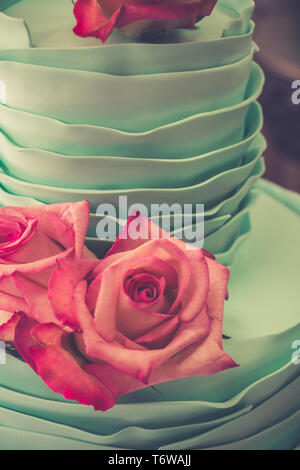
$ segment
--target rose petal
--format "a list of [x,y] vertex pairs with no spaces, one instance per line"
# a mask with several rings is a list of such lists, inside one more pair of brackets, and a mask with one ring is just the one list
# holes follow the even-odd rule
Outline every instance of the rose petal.
[[[103,337],[109,341],[113,340],[115,331],[117,296],[119,296],[119,286],[123,284],[125,275],[128,269],[135,269],[142,268],[158,277],[162,276],[166,277],[167,287],[175,288],[175,284],[173,283],[175,279],[171,279],[172,283],[169,287],[167,276],[171,268],[177,275],[177,296],[168,314],[174,314],[182,300],[185,291],[190,281],[191,271],[189,259],[184,252],[169,240],[154,239],[143,244],[134,250],[130,251],[127,255],[104,269],[101,278],[101,282],[94,315],[98,331]],[[148,330],[148,323],[145,323],[144,333]],[[197,314],[202,309],[199,303]],[[204,288],[201,294],[206,290],[204,282]],[[105,279],[105,287],[103,284],[103,279]],[[122,291],[120,297],[122,303]],[[110,258],[106,258],[105,263],[107,267],[106,261]],[[89,298],[88,296],[88,305],[90,305]],[[163,269],[164,265],[169,267]],[[142,334],[140,330],[137,335]],[[98,269],[101,269],[101,262],[100,265]]]
[[[222,343],[223,320],[224,300],[226,296],[227,288],[230,272],[226,267],[209,258],[206,258],[209,271],[209,290],[207,298],[207,313],[210,319],[210,331],[205,341],[191,345],[175,357],[164,363],[155,371],[151,377],[152,384],[183,377],[197,375],[209,375],[220,372],[226,369],[238,366],[227,353],[223,352]],[[196,255],[196,252],[191,252],[191,256]]]
[[[176,260],[180,259],[182,263],[178,263],[176,268],[179,280],[178,293],[177,298],[170,309],[168,313],[173,314],[183,300],[183,296],[185,292],[184,305],[181,310],[181,321],[191,321],[201,311],[206,299],[208,288],[208,275],[206,261],[207,252],[200,250],[184,250],[185,243],[170,237],[169,241],[172,245],[168,244],[166,240],[152,240],[152,244],[155,243],[157,247],[164,248],[172,246],[171,254],[168,259],[165,255],[162,258],[172,264]],[[152,234],[157,233],[157,226],[142,215],[138,216],[142,234],[146,234],[144,239],[133,240],[129,238],[130,228],[131,224],[137,220],[137,216],[132,215],[127,224],[122,235],[118,238],[108,254],[112,256],[122,252],[127,249],[133,251],[141,256],[144,251],[141,247],[150,247],[153,251],[153,245],[149,245],[149,240]],[[161,229],[159,232],[159,239],[168,237]],[[153,255],[161,259],[162,255],[152,251]],[[193,277],[188,272],[193,265]],[[194,260],[196,255],[198,262]],[[190,253],[197,253],[194,256]],[[107,256],[107,261],[111,257]],[[102,265],[99,265],[100,270]],[[201,283],[198,282],[201,278]]]
[[135,350],[146,350],[148,349],[141,345],[136,343],[136,342],[131,340],[120,332],[116,332],[116,341],[120,344],[124,346],[125,348]]
[[162,264],[158,258],[148,257],[143,258],[135,257],[134,261],[125,260],[117,264],[110,266],[101,273],[100,287],[95,308],[94,316],[97,329],[100,335],[108,341],[112,341],[115,337],[116,327],[116,321],[118,324],[118,330],[131,337],[138,335],[140,331],[147,331],[147,329],[163,321],[165,316],[146,309],[139,308],[137,304],[132,302],[123,291],[122,287],[128,268],[128,261],[133,270],[142,266],[146,270],[154,269],[158,270]]
[[[86,281],[81,281],[76,287],[74,307],[77,319],[80,326],[85,347],[85,353],[89,356],[105,361],[110,362],[119,370],[123,371],[141,380],[149,374],[149,366],[146,360],[148,351],[136,351],[134,357],[134,362],[132,359],[132,349],[128,349],[115,340],[109,343],[104,340],[97,331],[94,319],[91,315],[85,303],[86,291]],[[136,357],[136,353],[144,353],[144,357]]]
[[[17,287],[29,306],[24,311],[30,317],[40,323],[45,322],[52,322],[57,323],[57,319],[54,314],[52,307],[49,300],[47,290],[43,287],[27,279],[23,276],[16,273],[13,276],[13,278]],[[1,302],[1,295],[0,297],[0,304]]]
[[0,311],[0,340],[13,343],[14,342],[15,334],[15,330],[17,325],[19,321],[22,316],[22,314],[18,313],[12,313],[8,312]]
[[29,350],[30,348],[39,344],[39,341],[31,335],[31,331],[34,326],[38,324],[36,321],[26,316],[21,316],[23,317],[19,320],[15,330],[15,337],[14,339],[15,345],[19,353],[23,358],[30,366],[36,372],[36,367]]
[[36,364],[38,374],[49,388],[55,392],[63,395],[68,400],[74,400],[85,405],[93,405],[95,410],[105,411],[113,407],[116,401],[112,393],[101,382],[85,372],[77,363],[69,353],[55,346],[45,346],[43,347],[34,347],[30,349],[31,354]]
[[153,310],[153,306],[160,302],[161,299],[164,295],[166,285],[166,281],[164,277],[158,278],[151,273],[142,271],[131,271],[127,276],[124,282],[122,287],[125,293],[131,301],[136,303],[141,306],[146,308],[150,306]]
[[[136,27],[139,27],[139,34],[142,34],[145,29],[167,30],[173,27],[193,27],[198,16],[202,16],[209,15],[216,4],[216,0],[205,0],[192,3],[159,3],[154,1],[151,3],[136,1],[134,3],[118,2],[113,3],[113,9],[108,2],[100,2],[103,10],[109,18],[108,20],[103,12],[102,12],[98,1],[94,0],[77,0],[74,9],[74,14],[77,20],[77,24],[73,30],[77,35],[85,37],[92,36],[100,38],[104,43],[109,36],[114,28],[121,28],[130,24],[138,22]],[[142,30],[140,24],[142,20],[152,20],[142,24]]]
[[163,323],[168,319],[173,318],[173,316],[163,313],[159,313],[148,308],[142,308],[132,301],[125,295],[121,295],[118,302],[118,306],[116,312],[116,319],[117,329],[129,338],[135,340],[135,338],[145,333],[151,329]]
[[97,300],[94,314],[96,326],[99,334],[107,341],[113,341],[115,337],[116,325],[116,310],[120,285],[118,282],[118,274],[114,268],[107,268],[101,275],[100,291]]
[[[94,315],[97,328],[99,334],[108,341],[113,341],[116,329],[116,315],[119,311],[118,319],[119,325],[124,324],[121,317],[123,312],[128,321],[124,320],[127,332],[132,338],[145,332],[151,327],[165,319],[155,312],[139,308],[136,303],[130,302],[127,295],[125,294],[120,286],[122,286],[129,270],[132,271],[140,268],[155,275],[157,277],[165,277],[167,285],[172,289],[177,285],[177,274],[175,268],[171,266],[162,259],[154,256],[147,256],[145,249],[142,250],[146,253],[141,253],[142,246],[140,247],[119,262],[109,265],[97,278],[94,282],[90,285],[87,298],[87,304],[91,310],[95,307]],[[147,247],[149,253],[155,252],[154,247]],[[120,326],[122,332],[125,333]]]
[[58,320],[72,328],[77,329],[79,328],[71,308],[74,289],[77,284],[80,280],[85,278],[98,262],[96,259],[83,259],[79,260],[64,260],[53,272],[49,284],[49,289],[48,294],[50,302],[54,311],[54,313]]
[[[35,235],[38,223],[37,219],[31,218],[26,221],[26,225],[25,230],[21,233],[19,237],[14,237],[14,239],[5,243],[0,243],[0,256],[6,256],[10,255],[16,251],[16,249],[20,249],[21,246],[28,242],[33,235]],[[3,228],[1,226],[1,231],[3,234]]]
[[[93,302],[91,302],[94,306],[96,302],[95,298],[98,294],[100,282],[99,283],[100,277],[97,280],[97,275],[103,272],[107,268],[111,265],[113,265],[121,261],[126,261],[131,253],[134,257],[139,256],[141,257],[141,252],[136,250],[132,253],[128,252],[124,253],[120,253],[114,254],[99,261],[99,262],[95,269],[93,270],[92,277],[95,278],[91,285],[89,295],[93,297]],[[157,277],[165,277],[166,283],[170,289],[175,289],[178,285],[178,277],[175,268],[171,266],[163,260],[159,258],[151,255],[153,254],[149,249],[150,256],[146,254],[142,256],[152,257],[155,262],[153,264],[151,273]],[[153,247],[151,245],[150,249]]]
[[170,318],[147,333],[135,339],[136,343],[143,344],[151,345],[155,344],[155,348],[162,347],[156,343],[158,342],[174,332],[180,323],[180,320],[178,316]]
[[61,393],[66,399],[75,400],[86,405],[93,405],[95,409],[104,411],[112,407],[115,403],[115,398],[108,388],[103,385],[99,380],[85,372],[81,367],[72,354],[62,347],[64,332],[56,326],[52,324],[39,325],[32,329],[32,334],[37,337],[45,343],[43,346],[35,346],[30,348],[30,353],[34,361],[37,372],[49,388],[57,393]]
[[[176,360],[182,355],[179,353],[167,361],[163,362],[161,366],[154,370],[148,378],[147,383],[143,383],[135,378],[130,377],[123,371],[118,370],[110,364],[88,364],[84,366],[85,370],[99,379],[111,389],[115,396],[119,396],[142,388],[146,386],[154,385],[170,380],[175,380],[176,378],[187,377],[191,375],[202,375],[201,370],[205,376],[209,374],[210,370],[201,369],[204,361],[197,362],[193,365],[198,368],[199,374],[191,373],[189,368],[181,367],[181,361]],[[198,331],[199,335],[198,340],[193,347],[197,347],[204,342],[209,332],[210,326],[209,317],[204,310],[196,321],[198,324]],[[222,355],[223,360],[222,367],[226,368],[227,365],[232,368],[232,361],[230,362]],[[197,330],[197,325],[191,328],[192,323],[182,326],[183,330],[187,331],[192,329]],[[221,360],[220,356],[213,356],[218,362],[217,367],[220,367]],[[182,354],[189,348],[184,348]],[[211,366],[210,358],[209,365]]]
[[229,355],[224,352],[214,340],[210,334],[206,340],[197,344],[188,347],[176,356],[167,361],[154,371],[150,379],[149,383],[153,385],[167,381],[192,376],[206,376],[221,372],[227,369],[238,366]]
[[[16,208],[12,207],[0,207],[0,215],[11,217],[22,218],[25,220],[29,218],[37,218],[39,231],[43,233],[49,240],[49,245],[52,250],[55,245],[51,244],[50,240],[54,240],[55,244],[59,243],[63,247],[67,249],[74,247],[74,256],[80,258],[83,253],[85,238],[89,221],[89,201],[83,201],[74,203],[65,203],[39,206],[21,207]],[[87,256],[96,257],[90,252],[84,250]],[[31,256],[35,254],[37,259],[37,254],[33,251],[28,253]],[[47,258],[54,253],[44,253]],[[26,256],[26,261],[31,260]],[[46,243],[44,239],[42,246]]]
[[206,303],[209,290],[209,275],[207,261],[200,250],[193,251],[186,251],[186,256],[189,258],[191,270],[190,282],[185,289],[181,301],[181,306],[179,315],[182,322],[189,322],[194,320]]
[[12,276],[7,276],[9,277],[4,277],[0,278],[0,291],[10,295],[12,296],[19,297],[21,300],[22,298],[22,297],[19,291],[16,286]]
[[107,19],[101,10],[100,6],[97,0],[80,0],[75,3],[74,9],[74,15],[77,20],[77,24],[73,30],[75,34],[79,35],[84,37],[90,35],[95,32],[105,24]]
[[100,409],[104,411],[115,404],[115,399],[111,392],[99,381],[85,372],[70,353],[62,347],[64,340],[64,336],[69,337],[58,326],[51,324],[44,324],[40,325],[24,316],[20,321],[16,329],[16,346],[18,351],[26,361],[38,374],[50,389],[57,393],[61,393],[67,399],[74,400],[87,405],[93,405],[95,409]]
[[196,320],[198,323],[196,329],[193,322],[181,325],[178,331],[178,333],[168,346],[163,349],[151,351],[151,350],[135,351],[133,361],[132,350],[127,349],[116,341],[108,342],[101,338],[97,331],[94,319],[91,315],[85,303],[85,294],[86,284],[82,282],[77,285],[76,290],[76,299],[75,308],[78,321],[80,325],[87,355],[109,363],[122,372],[124,372],[133,377],[146,383],[152,371],[156,368],[163,362],[189,345],[202,338],[208,334],[207,327],[207,316],[205,312],[201,312]]
[[62,347],[62,340],[65,333],[62,328],[55,324],[51,323],[41,323],[43,324],[38,324],[34,326],[31,330],[31,335],[40,342],[57,346]]
[[7,311],[3,310],[0,310],[0,326],[4,325],[5,324],[13,317],[14,313],[12,312]]
[[9,255],[4,257],[12,264],[19,264],[32,263],[51,256],[55,256],[60,254],[63,250],[55,242],[49,239],[38,227],[35,232],[33,237],[25,243],[23,245],[19,246],[17,250],[13,252]]
[[81,202],[53,204],[40,206],[26,207],[22,208],[25,215],[32,215],[38,219],[40,229],[50,238],[61,244],[64,248],[70,248],[74,245],[74,255],[77,259],[81,257],[88,226],[89,222],[89,218],[90,206],[88,201],[79,201]]
[[84,364],[83,368],[86,372],[95,377],[102,382],[105,386],[109,388],[113,394],[117,397],[140,389],[145,387],[146,385],[142,382],[124,373],[119,371],[110,365],[108,364]]
[[13,274],[17,272],[24,274],[33,274],[40,273],[54,266],[61,260],[67,257],[72,253],[73,249],[71,248],[57,255],[51,256],[47,258],[38,260],[33,262],[21,264],[5,264],[7,265],[0,264],[0,278],[4,276],[8,276]]
[[62,394],[67,400],[74,400],[82,404],[93,406],[95,410],[100,410],[105,411],[114,406],[116,399],[107,387],[94,377],[85,372],[69,353],[62,349],[55,346],[50,345],[48,346],[31,348],[30,352],[36,364],[37,372],[49,388],[55,392]]
[[209,284],[210,284],[207,302],[207,310],[210,317],[214,322],[214,327],[213,332],[215,341],[222,347],[223,323],[224,300],[228,295],[228,291],[227,287],[229,281],[230,273],[229,269],[219,263],[208,258],[207,260],[209,271]]
[[28,314],[29,312],[29,308],[27,304],[24,299],[22,299],[19,297],[13,296],[0,291],[0,309],[8,312],[15,313],[22,311],[23,312]]
[[[134,250],[144,244],[151,240],[158,239],[169,239],[170,235],[156,224],[153,223],[150,219],[146,218],[143,214],[138,213],[137,214],[135,210],[128,219],[127,223],[114,243],[108,252],[106,253],[105,258],[110,257],[115,254]],[[130,236],[131,232],[131,227],[134,223],[134,227],[137,231],[138,226],[141,234],[140,238],[135,239]]]

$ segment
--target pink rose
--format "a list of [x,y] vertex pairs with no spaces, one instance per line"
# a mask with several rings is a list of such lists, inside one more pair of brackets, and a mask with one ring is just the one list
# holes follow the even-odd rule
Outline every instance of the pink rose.
[[92,257],[95,266],[94,256],[84,247],[84,242],[89,219],[89,205],[87,202],[30,207],[0,207],[0,214],[0,339],[13,342],[15,328],[20,318],[20,311],[39,322],[50,322],[59,323],[48,300],[47,291],[49,279],[58,263],[67,258],[80,259],[84,257]]
[[[52,390],[63,395],[68,399],[76,400],[84,404],[93,405],[95,409],[106,410],[115,404],[118,396],[154,384],[194,375],[210,375],[237,365],[222,349],[222,323],[224,300],[227,296],[229,270],[215,261],[208,252],[198,249],[186,249],[185,243],[170,237],[144,217],[132,216],[123,232],[105,258],[99,261],[96,267],[89,264],[92,260],[62,259],[54,270],[48,283],[47,301],[57,320],[53,321],[46,316],[47,310],[39,309],[41,317],[35,318],[25,311],[16,328],[14,341],[19,352]],[[133,239],[127,237],[133,225],[140,227],[144,238]],[[151,239],[153,233],[159,234],[159,238]]]
[[163,33],[170,29],[179,28],[193,28],[198,20],[205,16],[210,15],[217,1],[218,0],[199,0],[194,2],[190,0],[81,0],[77,0],[74,7],[74,13],[77,23],[73,31],[78,35],[82,37],[87,37],[92,36],[100,39],[104,43],[115,27],[130,37],[139,37],[146,32]]

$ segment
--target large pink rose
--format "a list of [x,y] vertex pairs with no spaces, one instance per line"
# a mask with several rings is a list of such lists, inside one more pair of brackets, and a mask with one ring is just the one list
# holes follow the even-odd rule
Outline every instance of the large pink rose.
[[78,203],[31,207],[0,207],[0,339],[13,342],[15,329],[20,317],[20,312],[25,313],[30,318],[39,322],[58,322],[49,302],[47,292],[49,280],[56,266],[64,259],[80,259],[86,257],[92,257],[91,262],[95,265],[95,258],[84,246],[84,242],[89,219],[89,205],[87,201]]
[[[47,300],[56,319],[54,322],[46,316],[46,310],[40,309],[45,315],[44,321],[25,313],[17,324],[14,340],[18,351],[53,391],[63,394],[67,398],[105,410],[113,406],[120,395],[151,385],[188,376],[213,374],[237,365],[222,349],[222,323],[224,300],[227,296],[228,269],[216,262],[210,254],[201,249],[187,249],[184,242],[169,237],[144,217],[132,216],[123,232],[105,258],[95,266],[84,264],[82,260],[62,259],[52,273],[48,286]],[[132,224],[140,228],[143,238],[130,238]],[[160,237],[151,240],[154,232]]]
[[205,16],[209,16],[218,0],[215,0],[173,0],[77,0],[74,7],[74,14],[77,20],[77,24],[74,29],[75,34],[84,37],[92,36],[100,39],[104,43],[115,27],[125,34],[131,37],[139,37],[146,32],[162,33],[174,28],[193,28],[197,20]]

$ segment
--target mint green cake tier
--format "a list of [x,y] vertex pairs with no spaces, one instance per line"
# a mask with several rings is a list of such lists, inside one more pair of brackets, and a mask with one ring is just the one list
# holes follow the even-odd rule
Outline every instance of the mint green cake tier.
[[231,339],[225,341],[225,349],[241,366],[210,377],[195,377],[159,385],[156,392],[150,388],[124,396],[113,409],[103,413],[67,400],[49,390],[29,366],[11,356],[7,356],[7,364],[0,366],[0,449],[7,449],[180,449],[297,449],[300,443],[300,364],[292,363],[292,356],[296,351],[294,343],[300,339],[299,307],[298,291],[300,258],[298,235],[300,228],[300,197],[261,180],[255,186],[256,204],[251,207],[252,230],[246,241],[235,251],[229,289],[230,297],[226,305],[224,331]]
[[202,70],[156,74],[124,76],[40,66],[9,61],[0,61],[0,75],[6,86],[6,105],[18,109],[60,120],[72,124],[96,125],[131,132],[144,132],[199,113],[212,111],[237,104],[244,99],[253,56],[251,52],[248,56],[233,64]]
[[[90,201],[92,214],[87,241],[88,246],[101,257],[113,241],[96,238],[97,207],[103,203],[111,203],[118,209],[119,196],[127,196],[129,205],[141,203],[149,207],[156,203],[205,204],[205,245],[229,265],[235,250],[245,238],[251,227],[249,210],[253,198],[247,196],[254,182],[264,171],[262,156],[266,144],[261,136],[262,112],[256,101],[261,92],[264,80],[263,72],[252,60],[256,47],[252,40],[254,25],[251,19],[254,4],[252,0],[220,0],[210,17],[205,18],[192,30],[175,30],[158,42],[137,42],[114,32],[104,46],[96,39],[82,39],[73,34],[74,18],[70,0],[21,0],[1,3],[0,24],[0,98],[1,204],[7,204],[11,193],[15,203],[51,203],[86,199]],[[170,229],[176,236],[176,223]]]
[[169,33],[165,40],[158,43],[141,43],[126,37],[115,31],[106,42],[114,47],[99,48],[99,41],[93,38],[83,40],[73,34],[74,19],[68,0],[52,0],[50,8],[48,0],[23,0],[9,1],[1,0],[1,10],[9,16],[0,15],[1,32],[0,43],[3,58],[24,63],[49,66],[57,68],[92,71],[120,75],[131,75],[198,70],[235,63],[250,53],[254,26],[251,17],[254,3],[250,0],[222,0],[209,18],[205,18],[195,30],[176,30]]
[[[175,30],[159,42],[140,43],[114,32],[104,46],[96,39],[82,39],[73,34],[74,19],[70,0],[3,0],[0,4],[0,205],[29,205],[88,199],[91,204],[91,216],[86,245],[102,257],[114,241],[97,238],[96,225],[105,216],[98,208],[101,203],[114,203],[118,225],[124,226],[126,217],[118,212],[119,196],[127,196],[128,207],[133,204],[205,204],[204,247],[213,252],[219,261],[231,267],[230,299],[226,306],[224,332],[229,337],[224,346],[241,367],[211,377],[193,378],[157,386],[159,391],[148,389],[122,397],[115,408],[104,413],[67,401],[51,392],[26,364],[10,356],[6,365],[0,366],[0,448],[99,449],[297,448],[300,440],[299,417],[299,367],[292,363],[293,343],[300,338],[297,286],[300,264],[298,243],[300,204],[298,197],[258,180],[264,171],[265,139],[261,136],[262,112],[256,101],[261,92],[264,80],[263,72],[252,60],[257,49],[252,40],[254,25],[251,19],[254,4],[253,0],[219,0],[211,16],[204,19],[192,30]],[[173,214],[170,224],[171,234],[178,235],[178,218]],[[193,212],[190,225],[195,228],[197,213]],[[165,224],[164,216],[160,215],[155,222]]]
[[[155,188],[182,187],[199,183],[220,172],[238,167],[242,162],[244,155],[257,139],[262,126],[262,112],[260,107],[256,102],[251,104],[247,117],[243,139],[234,144],[194,156],[184,158],[180,156],[148,158],[142,154],[135,156],[104,156],[96,155],[92,156],[68,155],[41,149],[16,145],[4,132],[0,133],[1,161],[7,172],[17,178],[28,182],[68,188],[89,189],[132,189],[138,187],[150,187]],[[68,170],[72,167],[72,173]]]
[[241,159],[240,165],[217,174],[199,183],[189,186],[165,188],[147,188],[123,189],[90,189],[68,188],[31,183],[14,177],[4,172],[0,172],[0,183],[6,190],[13,193],[30,197],[35,197],[45,203],[57,203],[65,201],[71,201],[90,200],[92,211],[96,211],[98,206],[103,203],[113,204],[117,208],[120,196],[126,196],[128,201],[128,207],[136,203],[142,203],[149,207],[153,204],[166,203],[170,205],[174,203],[187,204],[193,202],[203,203],[209,209],[233,193],[235,189],[245,182],[260,161],[262,153],[266,146],[265,141],[262,135],[258,135]]
[[261,93],[263,82],[263,75],[258,66],[254,65],[250,76],[245,99],[236,105],[211,112],[197,114],[181,120],[144,132],[133,133],[97,126],[75,124],[69,124],[43,116],[37,115],[0,105],[0,124],[3,132],[18,145],[22,147],[37,148],[71,156],[110,156],[144,158],[186,158],[196,156],[240,142],[244,138],[248,112],[253,102]]

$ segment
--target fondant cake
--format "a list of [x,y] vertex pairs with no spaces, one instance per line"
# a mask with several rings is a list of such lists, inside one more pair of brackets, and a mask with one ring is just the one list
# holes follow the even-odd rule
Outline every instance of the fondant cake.
[[[97,237],[97,226],[105,216],[100,205],[111,204],[117,209],[114,219],[121,228],[127,219],[118,209],[121,196],[127,196],[127,207],[142,203],[148,210],[152,204],[204,204],[204,247],[215,255],[217,260],[230,268],[229,299],[224,308],[224,349],[240,366],[206,377],[191,377],[164,383],[122,396],[111,410],[103,412],[79,404],[51,391],[25,362],[9,354],[0,369],[0,449],[293,449],[300,445],[299,351],[300,331],[297,288],[299,280],[300,253],[297,235],[300,228],[300,198],[258,178],[264,173],[263,154],[266,144],[261,134],[262,110],[256,101],[262,90],[264,72],[252,61],[256,46],[253,42],[252,0],[219,0],[211,13],[190,29],[173,29],[164,36],[145,40],[131,39],[114,30],[103,46],[97,38],[83,38],[74,34],[73,4],[68,0],[0,1],[0,153],[1,157],[0,202],[1,206],[28,206],[89,200],[91,210],[86,246],[100,258],[109,251],[114,239]],[[170,225],[171,234],[176,237],[178,233],[175,214]],[[191,222],[196,227],[197,214],[192,211]],[[162,226],[163,214],[155,218]]]

